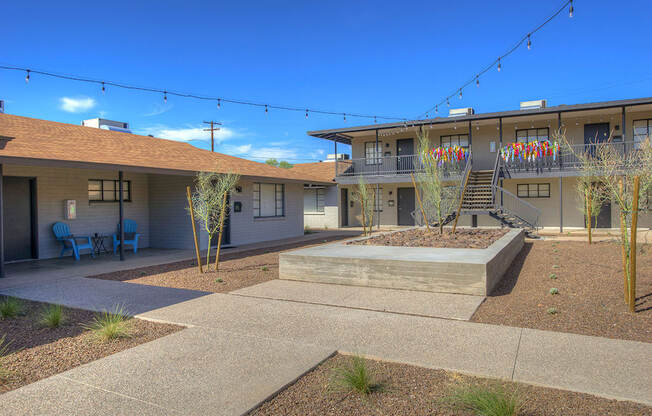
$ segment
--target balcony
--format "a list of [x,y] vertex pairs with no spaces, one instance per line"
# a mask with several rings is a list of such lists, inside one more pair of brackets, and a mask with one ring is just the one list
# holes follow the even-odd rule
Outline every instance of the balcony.
[[[411,182],[410,174],[421,172],[423,168],[419,155],[407,155],[405,156],[383,156],[368,158],[351,159],[346,161],[336,162],[336,178],[337,182],[345,184],[357,183],[360,177],[369,183],[384,182]],[[444,175],[449,176],[451,180],[459,180],[461,175],[464,170],[466,162],[464,159],[458,162],[445,164],[445,170]]]

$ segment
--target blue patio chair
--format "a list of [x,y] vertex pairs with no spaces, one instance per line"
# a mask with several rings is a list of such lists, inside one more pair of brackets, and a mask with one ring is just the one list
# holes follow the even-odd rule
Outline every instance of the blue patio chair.
[[[61,222],[57,222],[52,226],[53,232],[57,240],[61,242],[62,246],[60,257],[63,257],[68,250],[72,250],[72,254],[77,262],[80,258],[79,251],[82,249],[89,249],[91,257],[94,257],[94,252],[90,236],[74,236],[70,231],[68,224]],[[76,240],[85,240],[83,243]]]
[[[138,247],[138,240],[140,235],[137,231],[138,226],[136,222],[129,219],[124,219],[124,242],[125,246],[130,245],[133,247],[134,253],[137,253]],[[117,232],[113,234],[113,246],[114,256],[117,252],[118,248],[120,244],[119,234],[120,230],[120,226],[118,223]]]

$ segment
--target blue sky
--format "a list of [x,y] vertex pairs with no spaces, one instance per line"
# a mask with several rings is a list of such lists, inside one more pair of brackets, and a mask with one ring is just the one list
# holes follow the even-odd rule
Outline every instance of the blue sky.
[[[130,1],[102,2],[3,2],[0,20],[3,35],[0,46],[0,63],[179,91],[344,112],[414,117],[445,97],[553,12],[563,1],[484,1],[430,2],[334,1],[325,2],[287,1],[265,2]],[[576,0],[573,19],[565,12],[532,38],[533,49],[522,48],[502,62],[502,72],[491,71],[481,78],[481,88],[467,87],[462,99],[451,100],[452,106],[470,106],[481,112],[515,109],[522,100],[547,98],[550,105],[652,96],[652,56],[649,52],[651,4],[645,1]],[[108,88],[103,96],[99,87],[33,75],[28,85],[24,81],[25,74],[0,71],[0,99],[5,99],[8,113],[71,123],[98,116],[129,122],[134,132],[187,141],[202,148],[209,147],[201,122],[212,119],[224,123],[216,150],[257,160],[274,157],[295,162],[323,159],[332,149],[332,143],[307,136],[305,131],[371,123],[367,120],[311,114],[307,120],[302,113],[258,109],[226,104],[219,111],[214,104],[173,97],[165,104],[161,95]]]

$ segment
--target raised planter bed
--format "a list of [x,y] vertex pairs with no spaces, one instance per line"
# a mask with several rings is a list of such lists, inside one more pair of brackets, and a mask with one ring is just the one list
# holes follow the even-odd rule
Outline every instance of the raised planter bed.
[[524,242],[524,231],[520,229],[512,229],[486,248],[445,248],[381,246],[341,242],[282,253],[279,258],[279,278],[283,279],[326,283],[465,294],[486,296],[501,278],[523,246]]

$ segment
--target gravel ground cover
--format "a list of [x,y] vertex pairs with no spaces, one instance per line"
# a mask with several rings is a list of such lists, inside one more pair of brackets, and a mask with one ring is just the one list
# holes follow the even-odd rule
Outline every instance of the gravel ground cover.
[[507,233],[510,229],[458,229],[455,234],[451,234],[450,229],[445,229],[443,234],[439,234],[438,230],[434,229],[429,231],[419,228],[380,235],[363,240],[350,242],[347,244],[358,245],[393,246],[408,247],[456,248],[470,248],[483,249],[488,247],[494,242]]
[[[443,399],[451,395],[452,390],[464,385],[491,386],[499,382],[454,373],[399,364],[366,360],[367,367],[380,386],[380,390],[364,397],[356,393],[340,391],[331,387],[331,380],[334,369],[349,363],[352,358],[341,355],[337,355],[325,362],[252,412],[255,416],[272,415],[424,415],[476,415],[472,412],[452,409]],[[501,382],[502,386],[509,392],[516,390],[525,403],[520,415],[537,416],[561,416],[652,415],[652,408],[637,403],[611,400],[584,394],[517,383]]]
[[[328,242],[348,238],[352,236],[330,236],[320,240],[289,244],[237,253],[229,253],[228,249],[223,251],[220,256],[219,272],[214,272],[214,263],[211,267],[213,271],[202,274],[198,272],[196,259],[179,262],[91,276],[93,278],[123,281],[140,284],[179,288],[221,293],[231,291],[278,278],[279,266],[279,253],[287,250],[321,244]],[[202,262],[205,266],[205,257]]]
[[598,242],[590,245],[586,242],[550,241],[527,242],[502,280],[473,316],[471,321],[511,326],[532,328],[646,342],[652,342],[652,245],[640,245],[637,257],[637,313],[629,313],[624,301],[624,293],[620,245],[615,242]]
[[[89,323],[95,316],[94,312],[78,309],[64,308],[65,321],[59,328],[49,328],[39,324],[40,314],[46,304],[21,299],[23,313],[18,317],[0,319],[0,339],[4,334],[6,342],[10,342],[9,353],[2,361],[3,368],[8,371],[8,377],[0,379],[0,394],[5,392],[115,353],[175,332],[184,328],[174,325],[155,323],[134,318],[130,319],[131,337],[104,342],[97,339],[91,331],[84,329],[82,325]],[[5,298],[0,297],[0,302]]]

